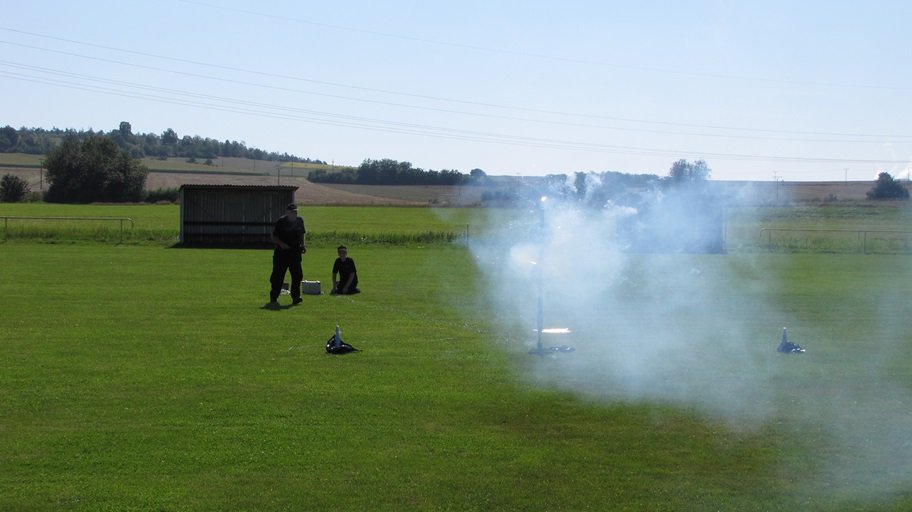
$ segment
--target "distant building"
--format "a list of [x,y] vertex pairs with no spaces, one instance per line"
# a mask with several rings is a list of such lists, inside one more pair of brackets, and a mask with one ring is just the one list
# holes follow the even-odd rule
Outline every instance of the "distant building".
[[276,219],[285,213],[285,207],[294,201],[296,186],[250,186],[228,185],[203,185],[185,184],[180,187],[180,246],[264,247],[273,245],[270,236]]

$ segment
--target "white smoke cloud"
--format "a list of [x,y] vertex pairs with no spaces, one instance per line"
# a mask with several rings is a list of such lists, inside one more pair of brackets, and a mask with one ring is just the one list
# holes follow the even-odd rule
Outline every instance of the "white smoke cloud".
[[899,173],[898,175],[898,179],[904,179],[912,181],[912,157],[909,157],[907,162]]
[[728,307],[737,291],[724,284],[732,279],[724,256],[681,254],[636,254],[625,251],[617,235],[617,222],[635,212],[628,207],[581,208],[578,204],[545,200],[496,236],[483,236],[471,245],[500,315],[528,333],[527,349],[536,349],[538,301],[541,296],[544,327],[570,327],[572,334],[564,338],[543,336],[545,344],[575,344],[576,354],[557,365],[531,364],[534,378],[590,395],[619,400],[648,400],[683,403],[730,419],[763,418],[769,400],[763,396],[770,376],[762,366],[761,350],[767,350],[750,337]]
[[[710,420],[723,421],[733,429],[752,431],[785,417],[806,429],[828,432],[824,437],[832,444],[819,459],[825,478],[810,488],[849,482],[866,493],[894,489],[908,483],[912,468],[912,441],[907,440],[912,425],[907,403],[896,404],[897,410],[881,411],[885,398],[876,394],[883,391],[891,402],[903,393],[902,387],[882,375],[890,355],[866,360],[871,373],[866,386],[834,394],[831,401],[811,400],[819,394],[783,391],[780,379],[794,378],[792,362],[814,355],[786,356],[775,353],[782,327],[797,324],[799,319],[772,301],[781,284],[772,279],[762,259],[743,254],[635,253],[618,235],[618,226],[638,211],[608,203],[599,208],[581,207],[585,201],[545,201],[505,216],[508,220],[489,223],[498,228],[474,237],[470,247],[487,286],[489,303],[494,304],[498,325],[515,335],[506,337],[516,352],[525,378],[540,385],[557,388],[604,401],[668,404],[703,413]],[[525,354],[537,348],[540,339],[544,347],[570,345],[574,353],[550,352],[545,358]],[[571,334],[540,335],[536,331],[540,299],[543,327],[568,327]],[[813,325],[790,330],[799,343],[819,331]],[[503,215],[503,210],[490,209],[491,215]],[[844,413],[854,406],[859,415]]]

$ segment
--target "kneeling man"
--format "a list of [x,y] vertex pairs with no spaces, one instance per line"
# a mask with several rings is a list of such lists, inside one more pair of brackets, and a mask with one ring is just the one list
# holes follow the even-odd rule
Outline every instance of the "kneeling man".
[[357,272],[354,260],[347,255],[347,249],[343,244],[337,248],[338,256],[334,263],[332,271],[332,281],[333,283],[332,294],[337,295],[354,294],[359,293]]

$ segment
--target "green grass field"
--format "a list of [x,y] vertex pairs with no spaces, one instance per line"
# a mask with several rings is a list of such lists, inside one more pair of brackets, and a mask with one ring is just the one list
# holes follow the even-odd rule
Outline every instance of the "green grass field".
[[[80,205],[37,203],[0,203],[0,239],[12,242],[30,241],[69,242],[123,242],[128,244],[165,245],[178,243],[180,230],[179,205]],[[464,237],[486,227],[489,220],[482,210],[470,208],[456,208],[448,209],[365,207],[353,208],[324,206],[302,208],[301,213],[308,228],[308,240],[316,245],[346,243],[370,244],[391,239],[404,242]],[[91,220],[91,218],[129,219],[121,232],[121,223],[116,220]],[[34,217],[51,217],[51,219],[34,219]],[[86,219],[66,220],[72,218],[81,217]],[[1,217],[15,217],[6,221]]]
[[41,162],[45,155],[33,155],[21,153],[2,153],[0,156],[0,167],[22,167],[37,168],[41,166]]
[[[704,276],[730,276],[719,300],[720,310],[757,342],[745,350],[768,375],[766,414],[748,421],[729,421],[681,401],[622,398],[612,393],[575,392],[572,385],[537,377],[591,360],[586,339],[578,339],[579,351],[554,359],[528,355],[528,334],[494,312],[470,252],[460,244],[351,244],[365,292],[355,297],[307,296],[302,307],[265,310],[270,251],[169,248],[169,243],[100,243],[87,240],[76,243],[42,243],[23,237],[0,245],[0,296],[4,297],[0,351],[0,510],[748,510],[909,510],[912,506],[908,398],[912,383],[908,295],[912,292],[907,255],[753,253],[697,256],[643,256],[701,268]],[[446,212],[446,219],[426,209],[327,208],[302,211],[312,229],[373,235],[462,229],[482,223],[471,210]],[[174,230],[175,206],[96,206],[68,211],[134,216],[139,230]],[[304,256],[305,278],[328,282],[334,243],[327,238]],[[640,311],[644,333],[658,321],[687,331],[720,312],[669,311],[659,319]],[[783,316],[808,354],[787,357],[774,352]],[[360,353],[330,357],[322,348],[337,323]],[[707,379],[739,366],[706,366]],[[44,215],[66,214],[52,205],[14,205],[40,208]],[[10,215],[12,205],[2,204],[0,215]]]
[[[848,203],[839,205],[810,205],[783,207],[732,207],[727,210],[726,243],[729,252],[775,252],[912,254],[912,208],[903,203]],[[59,243],[81,241],[139,244],[175,244],[179,238],[179,205],[79,205],[36,203],[0,203],[0,239],[8,241],[47,241]],[[493,220],[492,210],[501,218],[520,219],[535,217],[525,209],[344,207],[326,206],[311,206],[301,209],[312,242],[318,245],[340,243],[419,243],[438,240],[451,240],[482,235],[496,226],[509,228],[509,222]],[[130,219],[122,223],[118,221],[5,219],[7,217],[105,217]]]

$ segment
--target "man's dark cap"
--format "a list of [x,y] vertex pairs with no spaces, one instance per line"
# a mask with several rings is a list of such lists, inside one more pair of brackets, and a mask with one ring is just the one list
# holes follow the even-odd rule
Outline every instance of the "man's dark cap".
[[286,210],[292,210],[297,211],[298,208],[297,207],[295,203],[291,203],[287,205]]

